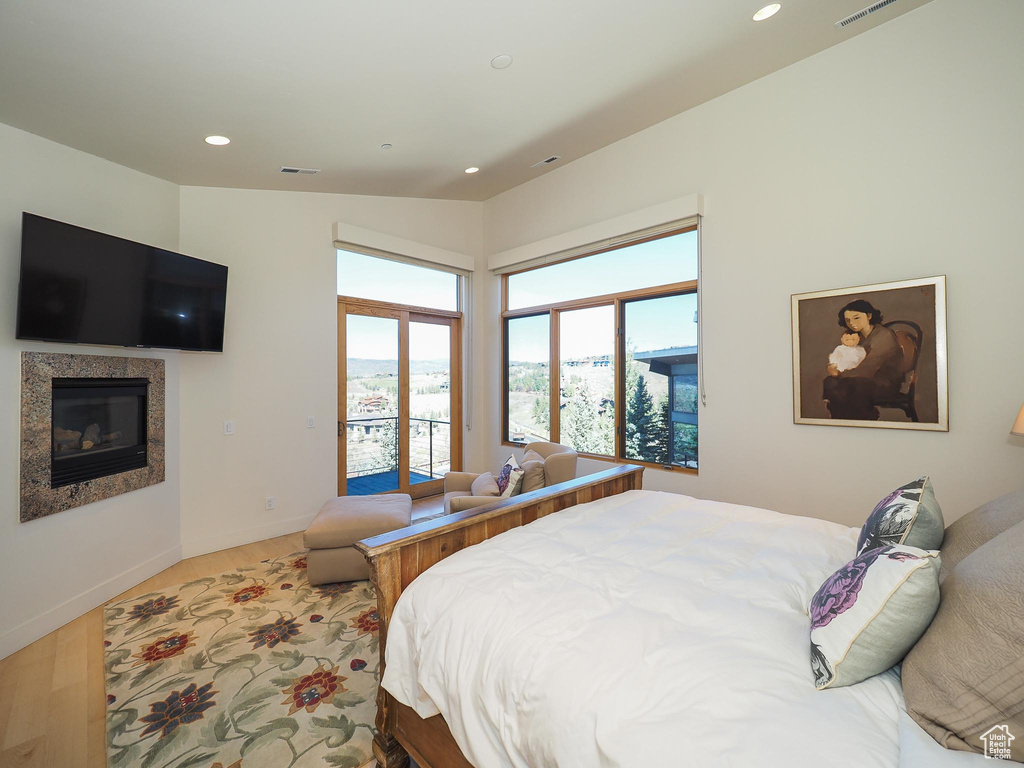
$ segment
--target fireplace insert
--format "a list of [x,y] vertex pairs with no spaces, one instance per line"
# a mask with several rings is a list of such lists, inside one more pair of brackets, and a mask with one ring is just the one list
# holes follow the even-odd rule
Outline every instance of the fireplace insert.
[[147,379],[85,378],[53,378],[52,383],[52,412],[51,487],[56,488],[147,466]]

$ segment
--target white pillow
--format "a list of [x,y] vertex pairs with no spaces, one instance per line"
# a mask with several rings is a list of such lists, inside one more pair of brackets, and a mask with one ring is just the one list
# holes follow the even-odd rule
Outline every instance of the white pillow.
[[502,498],[508,498],[517,493],[523,478],[525,471],[519,467],[518,463],[513,455],[508,459],[496,478],[500,496]]
[[859,555],[829,577],[810,600],[809,611],[811,622],[811,665],[817,689],[851,685],[887,670],[903,659],[928,627],[938,608],[940,597],[938,578],[940,562],[939,553],[901,545],[875,548]]

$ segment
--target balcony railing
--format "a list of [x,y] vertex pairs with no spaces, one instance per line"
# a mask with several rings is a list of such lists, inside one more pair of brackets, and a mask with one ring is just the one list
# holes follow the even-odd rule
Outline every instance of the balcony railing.
[[[367,416],[349,419],[345,422],[346,438],[347,478],[353,478],[398,471],[399,461],[398,416]],[[413,481],[422,482],[431,479],[441,479],[450,469],[451,443],[451,427],[449,421],[418,418],[410,418],[409,435],[410,456],[409,461],[410,475],[420,476]],[[343,427],[339,421],[339,430]]]

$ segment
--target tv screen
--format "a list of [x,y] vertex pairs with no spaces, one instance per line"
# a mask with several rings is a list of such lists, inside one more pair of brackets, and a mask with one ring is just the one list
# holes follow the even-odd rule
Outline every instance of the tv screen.
[[17,335],[19,339],[134,347],[151,347],[222,352],[228,267],[34,215],[23,213],[21,273],[18,304]]

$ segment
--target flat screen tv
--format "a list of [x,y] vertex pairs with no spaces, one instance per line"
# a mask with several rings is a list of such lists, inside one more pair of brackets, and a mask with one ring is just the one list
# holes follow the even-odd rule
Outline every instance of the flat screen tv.
[[132,347],[147,347],[222,352],[228,267],[38,216],[27,212],[23,214],[21,269],[18,302],[17,335],[19,339]]

